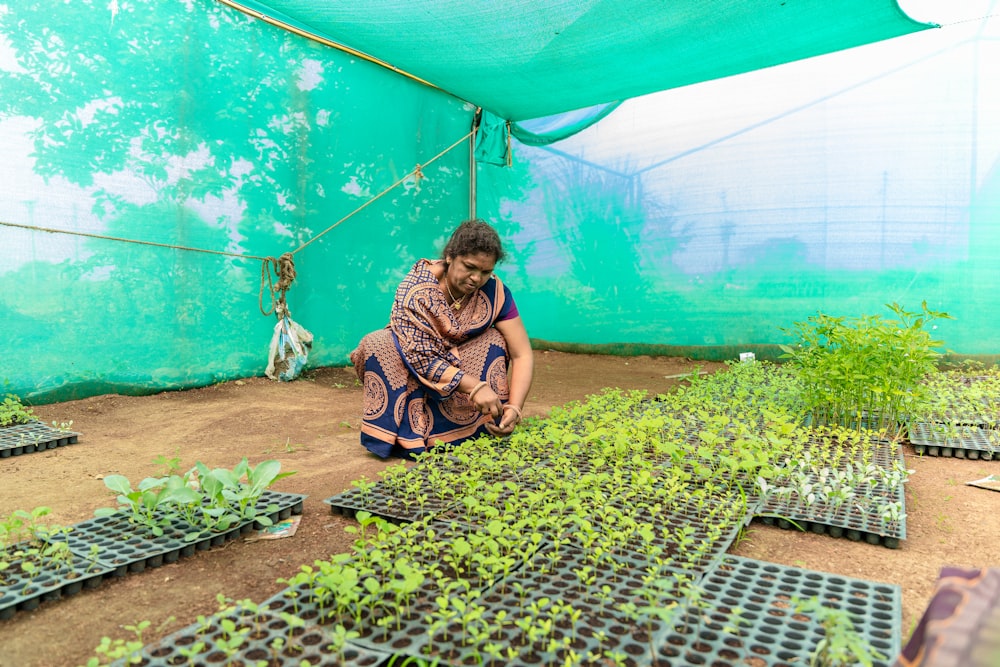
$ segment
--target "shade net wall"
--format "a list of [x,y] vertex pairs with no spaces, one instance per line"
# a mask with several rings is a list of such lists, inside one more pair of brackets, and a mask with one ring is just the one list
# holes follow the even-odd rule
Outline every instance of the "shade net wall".
[[[297,276],[287,296],[292,317],[315,335],[309,366],[343,365],[362,334],[386,324],[395,286],[415,259],[437,255],[453,225],[469,214],[471,105],[373,65],[275,28],[210,0],[65,3],[17,0],[0,4],[0,357],[1,388],[37,403],[108,392],[145,393],[264,374],[275,318],[261,313],[261,258],[293,252]],[[729,347],[782,342],[781,328],[821,310],[835,314],[875,313],[892,300],[915,309],[922,300],[957,317],[937,331],[952,349],[967,354],[997,354],[996,315],[1000,142],[996,22],[949,26],[819,58],[628,101],[585,132],[544,148],[514,144],[514,167],[478,166],[478,213],[496,224],[512,253],[497,270],[511,287],[532,338],[625,350],[624,343],[666,345],[710,356]]]
[[[956,318],[941,322],[933,334],[958,355],[996,355],[1000,350],[1000,269],[1000,38],[1000,18],[985,18],[770,69],[630,100],[596,125],[575,136],[543,148],[515,144],[513,170],[480,166],[480,205],[520,224],[513,263],[506,268],[533,337],[549,341],[597,345],[606,350],[640,350],[636,343],[693,348],[707,346],[732,356],[733,347],[787,342],[781,329],[821,311],[833,315],[893,315],[884,304],[896,302],[915,312],[923,302]],[[967,16],[984,16],[996,2],[962,6]]]
[[[433,248],[469,210],[469,141],[430,161],[470,132],[473,110],[457,100],[342,53],[265,24],[210,0],[60,3],[57,9],[47,0],[0,3],[0,222],[0,388],[35,402],[109,392],[150,392],[263,374],[276,318],[260,312],[261,260],[293,251],[297,278],[286,295],[292,318],[315,334],[312,365],[343,364],[363,332],[386,324],[392,290],[411,261]],[[30,230],[10,225],[73,231],[211,251],[203,252]],[[322,232],[364,204],[368,206],[327,233]],[[420,163],[422,178],[406,177]]]

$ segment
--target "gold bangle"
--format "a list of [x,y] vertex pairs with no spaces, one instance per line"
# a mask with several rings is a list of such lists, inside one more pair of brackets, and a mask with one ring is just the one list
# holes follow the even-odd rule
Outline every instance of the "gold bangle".
[[472,401],[474,394],[487,385],[487,381],[481,381],[468,393],[468,398],[470,402]]
[[507,404],[503,406],[503,410],[510,409],[514,411],[516,415],[519,423],[523,417],[521,409],[516,406],[512,404]]

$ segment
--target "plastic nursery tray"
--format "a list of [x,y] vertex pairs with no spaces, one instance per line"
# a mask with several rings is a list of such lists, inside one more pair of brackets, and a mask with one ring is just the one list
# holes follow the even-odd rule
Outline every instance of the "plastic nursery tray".
[[[865,450],[871,455],[871,462],[880,466],[890,467],[901,458],[902,451],[898,441],[875,437],[868,433]],[[830,449],[831,445],[811,437],[807,443],[807,447],[815,449],[820,456]],[[859,460],[843,458],[838,467],[845,470],[848,463],[856,466],[863,463]]]
[[928,422],[934,423],[951,424],[962,426],[978,426],[984,428],[997,428],[999,423],[1000,416],[996,415],[991,415],[988,411],[981,412],[965,409],[946,409],[946,410],[924,415],[923,418]]
[[[764,499],[756,509],[755,517],[762,519],[765,523],[787,529],[796,528],[834,537],[845,537],[853,541],[865,541],[871,544],[880,544],[888,548],[898,548],[900,541],[906,538],[905,511],[901,512],[901,518],[887,525],[882,520],[875,506],[870,504],[869,511],[863,512],[852,503],[831,507],[823,503],[808,505],[796,494],[793,498],[782,499],[771,497]],[[891,460],[902,461],[902,451],[898,443],[885,441],[876,441],[873,462],[888,468]],[[891,491],[879,485],[865,493],[866,499],[882,498],[889,502],[899,503],[899,507],[905,510],[905,491],[902,484]],[[810,481],[817,483],[819,478],[810,474]]]
[[[130,523],[125,513],[121,512],[107,517],[99,517],[75,524],[69,533],[59,535],[57,539],[67,541],[72,552],[80,557],[93,559],[92,552],[96,549],[96,561],[113,569],[116,576],[123,576],[127,571],[140,572],[147,567],[154,568],[215,546],[262,527],[258,521],[248,521],[219,533],[208,533],[193,541],[184,540],[184,536],[193,530],[189,524],[178,522],[165,528],[162,536],[154,536],[146,528]],[[282,493],[265,490],[257,501],[257,510],[275,522],[294,514],[301,514],[304,495]],[[265,510],[272,505],[277,508],[270,512]]]
[[[718,526],[719,520],[705,515],[706,508],[720,503],[706,503],[706,507],[701,509],[690,503],[680,503],[655,516],[635,516],[640,520],[653,523],[656,527],[656,532],[650,540],[633,533],[625,543],[619,545],[620,552],[629,558],[644,563],[650,562],[650,554],[657,548],[659,558],[669,557],[686,570],[698,573],[704,572],[732,545],[747,522],[743,515],[734,516],[727,528],[714,537],[710,533],[711,527]],[[691,549],[703,550],[693,562],[686,562],[692,558]],[[693,546],[688,549],[682,548],[680,540],[689,540]],[[600,527],[600,517],[593,517],[596,526]]]
[[[871,544],[880,544],[888,548],[898,548],[900,541],[906,538],[905,501],[905,486],[901,484],[891,491],[880,486],[864,493],[870,504],[867,511],[862,511],[853,503],[843,504],[837,507],[831,507],[824,503],[806,504],[798,495],[785,499],[773,497],[765,499],[757,510],[756,516],[769,524],[775,524],[782,528],[799,528],[819,534],[828,534],[832,537],[845,537],[853,541],[865,541]],[[883,522],[877,507],[870,501],[875,498],[882,498],[888,502],[898,503],[903,512],[898,520],[888,524]]]
[[948,437],[943,433],[938,432],[932,424],[918,422],[909,425],[909,439],[918,455],[922,455],[991,460],[1000,457],[1000,439],[996,431],[977,425],[964,425],[956,427],[960,433],[955,437]]
[[[273,522],[286,519],[293,515],[301,515],[303,511],[305,495],[300,494],[280,492],[266,489],[259,498],[256,504],[257,513],[265,514]],[[252,527],[256,530],[263,528],[261,524],[255,521]],[[277,505],[276,511],[266,512],[267,508],[272,505]]]
[[331,512],[352,518],[360,511],[365,511],[396,523],[406,523],[440,515],[451,507],[451,503],[443,503],[434,498],[427,498],[422,505],[415,503],[407,503],[379,491],[377,486],[363,493],[359,488],[352,488],[322,501],[331,506]]
[[104,577],[110,574],[113,569],[98,563],[88,562],[76,557],[73,563],[50,569],[44,569],[33,577],[22,574],[16,561],[3,573],[4,583],[0,584],[0,620],[5,620],[11,617],[18,611],[29,611],[37,608],[40,603],[74,595],[84,588],[93,588],[100,584]]
[[37,421],[0,428],[0,458],[4,458],[58,447],[77,443],[79,434],[75,432],[61,430]]
[[686,667],[691,665],[781,667],[799,667],[810,664],[811,655],[825,634],[818,619],[797,610],[797,604],[817,597],[824,606],[845,611],[865,643],[880,654],[872,667],[887,667],[893,664],[900,650],[901,590],[898,586],[784,566],[728,555],[702,581],[702,595],[697,610],[690,609],[660,646],[658,667]]
[[[291,604],[276,596],[258,605],[256,611],[240,607],[217,614],[174,633],[153,644],[143,648],[138,662],[130,662],[127,657],[111,664],[115,667],[138,665],[149,667],[165,667],[179,665],[254,665],[263,663],[271,667],[298,667],[303,664],[320,665],[327,667],[376,667],[385,663],[390,655],[348,643],[340,650],[332,649],[333,636],[325,626],[309,623],[299,627],[290,627],[282,612],[298,616]],[[224,642],[236,647],[228,657],[219,646]],[[226,621],[233,621],[231,629]],[[234,642],[235,636],[243,639]]]
[[[787,529],[796,528],[837,538],[843,537],[853,541],[862,541],[895,549],[906,536],[905,512],[899,520],[885,525],[875,510],[863,513],[852,505],[842,505],[834,509],[819,503],[809,506],[797,498],[793,500],[767,499],[756,515],[765,523]],[[893,496],[885,495],[888,501],[903,503],[905,491],[899,486]],[[869,494],[869,499],[879,494]]]
[[[567,604],[581,612],[575,621],[563,609],[561,620],[552,632],[570,640],[574,651],[613,649],[626,654],[650,653],[649,629],[654,639],[668,629],[666,625],[653,621],[638,628],[632,619],[617,607],[624,602],[640,603],[648,563],[617,556],[613,566],[594,567],[578,549],[564,547],[552,557],[551,547],[543,545],[533,562],[534,570],[519,566],[492,585],[474,582],[465,602],[483,606],[483,625],[500,628],[488,640],[466,645],[464,628],[458,623],[437,629],[432,637],[427,616],[435,612],[441,599],[452,594],[442,590],[437,579],[424,580],[407,609],[381,605],[374,606],[376,616],[365,616],[357,623],[350,613],[337,614],[328,599],[325,604],[314,598],[308,584],[298,584],[279,593],[268,601],[268,608],[275,609],[279,606],[312,624],[334,627],[338,624],[359,635],[352,643],[376,651],[392,653],[402,664],[413,658],[436,660],[439,664],[500,666],[505,665],[561,664],[567,657],[560,652],[550,653],[546,642],[530,642],[516,623],[531,616],[530,605],[537,604],[546,612],[554,603]],[[490,656],[485,649],[488,642],[503,646],[503,657]],[[664,568],[659,573],[670,582],[681,571]],[[594,580],[583,581],[577,571],[588,565]],[[600,599],[596,596],[603,590],[607,593]],[[514,658],[507,653],[509,646]]]
[[[425,616],[435,611],[435,595],[421,595],[408,616],[387,624],[361,624],[361,637],[353,641],[360,645],[392,652],[401,665],[414,658],[442,665],[483,665],[487,667],[565,664],[570,649],[583,657],[591,652],[614,651],[629,657],[647,655],[669,628],[661,621],[652,617],[640,623],[619,608],[624,603],[643,604],[645,562],[620,560],[618,569],[607,567],[594,569],[595,579],[584,584],[576,570],[588,563],[580,550],[564,547],[554,560],[541,553],[536,556],[536,569],[519,569],[466,602],[482,606],[482,621],[470,627],[492,628],[490,636],[474,642],[460,622],[433,631]],[[552,615],[553,625],[545,637],[532,640],[525,627],[535,626],[538,614]],[[665,568],[660,573],[667,581],[680,572]],[[491,655],[487,649],[488,644],[496,644],[501,655]]]

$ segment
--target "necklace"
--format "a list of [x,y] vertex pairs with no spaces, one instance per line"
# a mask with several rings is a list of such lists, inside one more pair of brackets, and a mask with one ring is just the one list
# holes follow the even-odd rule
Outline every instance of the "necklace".
[[450,285],[448,283],[447,278],[445,278],[445,284],[448,294],[452,300],[451,307],[456,311],[460,310],[462,306],[467,295],[463,295],[461,299],[456,299],[452,293],[450,289]]

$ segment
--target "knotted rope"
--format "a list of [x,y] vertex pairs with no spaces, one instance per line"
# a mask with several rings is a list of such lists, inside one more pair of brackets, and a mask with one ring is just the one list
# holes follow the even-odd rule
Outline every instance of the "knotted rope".
[[[292,252],[286,252],[278,258],[270,257],[264,258],[262,262],[259,301],[260,310],[265,316],[274,313],[279,320],[284,317],[290,315],[286,301],[285,296],[296,276],[293,256]],[[264,299],[265,283],[272,303],[266,311],[264,305]]]

